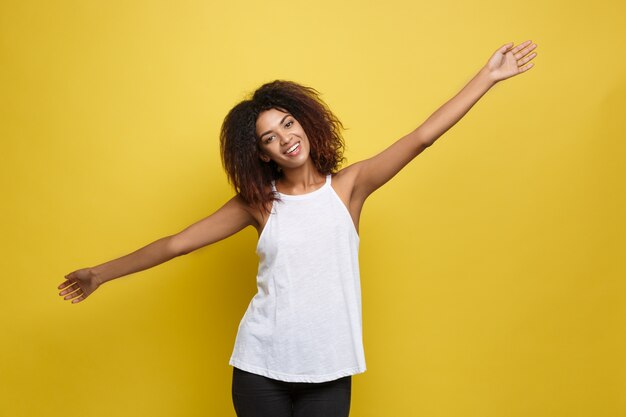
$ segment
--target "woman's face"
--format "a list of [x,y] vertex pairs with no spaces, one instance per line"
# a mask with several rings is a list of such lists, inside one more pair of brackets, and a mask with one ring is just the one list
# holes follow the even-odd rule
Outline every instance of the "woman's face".
[[294,168],[299,166],[306,162],[309,156],[310,146],[308,139],[304,130],[297,120],[290,114],[281,110],[275,109],[269,109],[259,114],[256,123],[256,134],[260,141],[261,159],[266,162],[273,160],[279,166],[284,169]]

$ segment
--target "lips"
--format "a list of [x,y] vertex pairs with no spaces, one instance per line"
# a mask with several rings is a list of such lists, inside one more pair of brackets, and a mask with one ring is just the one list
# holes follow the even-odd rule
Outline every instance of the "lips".
[[286,155],[293,156],[298,154],[301,146],[300,142],[297,142],[288,149],[287,150],[285,153]]

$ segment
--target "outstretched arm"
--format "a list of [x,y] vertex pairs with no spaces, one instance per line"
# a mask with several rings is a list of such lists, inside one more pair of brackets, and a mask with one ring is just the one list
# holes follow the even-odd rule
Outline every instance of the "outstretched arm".
[[352,196],[363,201],[374,191],[392,178],[405,166],[425,149],[430,146],[442,135],[459,121],[488,90],[498,82],[522,73],[534,66],[531,60],[537,55],[533,51],[537,46],[529,40],[514,47],[512,42],[497,49],[487,63],[469,82],[461,91],[437,110],[416,129],[393,144],[382,152],[371,158],[353,165],[354,169],[359,170],[356,174]]
[[94,267],[79,269],[65,276],[66,280],[58,287],[61,296],[68,294],[63,298],[76,303],[85,299],[102,284],[117,278],[150,268],[225,238],[256,222],[249,207],[245,205],[240,196],[235,196],[213,214],[193,224],[176,234],[159,239],[129,254]]

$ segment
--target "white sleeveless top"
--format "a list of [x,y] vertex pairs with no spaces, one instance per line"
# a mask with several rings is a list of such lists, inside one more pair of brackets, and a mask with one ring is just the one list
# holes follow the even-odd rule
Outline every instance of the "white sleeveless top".
[[324,382],[364,372],[366,368],[362,338],[361,294],[358,259],[359,237],[347,208],[331,186],[331,175],[322,187],[310,193],[299,195],[289,195],[278,193],[281,200],[274,202],[267,222],[259,238],[257,249],[259,260],[257,279],[258,292],[252,299],[240,323],[233,352],[228,364],[243,370],[278,380],[290,382]]

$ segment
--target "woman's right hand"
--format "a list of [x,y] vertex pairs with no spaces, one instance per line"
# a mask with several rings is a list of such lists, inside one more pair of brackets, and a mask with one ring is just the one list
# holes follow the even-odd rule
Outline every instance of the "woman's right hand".
[[91,269],[89,268],[83,268],[75,271],[65,276],[66,280],[57,288],[64,290],[59,293],[60,296],[66,295],[63,300],[73,300],[70,302],[75,303],[80,302],[86,298],[97,289],[100,285]]

